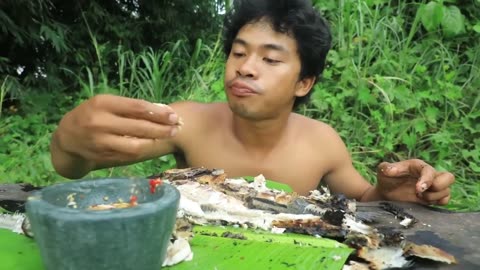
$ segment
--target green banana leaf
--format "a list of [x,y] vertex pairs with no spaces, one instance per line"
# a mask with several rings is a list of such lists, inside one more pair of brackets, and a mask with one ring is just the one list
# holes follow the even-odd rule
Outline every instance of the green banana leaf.
[[[227,269],[245,270],[256,269],[317,269],[334,270],[341,269],[349,255],[353,250],[345,245],[333,240],[329,239],[296,234],[275,234],[262,231],[257,231],[228,227],[196,226],[194,230],[194,236],[191,241],[191,245],[194,255],[193,259],[168,268],[172,270],[205,269],[216,269],[220,270]],[[240,239],[221,237],[225,233],[244,236]]]
[[[237,228],[225,227],[195,226],[193,238],[191,244],[194,255],[193,260],[175,265],[167,268],[172,270],[195,269],[235,269],[239,270],[246,269],[317,269],[334,270],[341,269],[352,250],[346,246],[333,240],[295,234],[274,234],[261,231],[246,230]],[[31,270],[43,270],[40,253],[34,240],[4,229],[0,229],[0,260],[1,264],[0,269]],[[225,232],[244,235],[244,239],[237,239],[222,237]]]
[[34,240],[20,234],[15,233],[9,230],[4,229],[0,229],[0,269],[5,270],[9,269],[22,270],[43,270],[40,254],[39,250]]

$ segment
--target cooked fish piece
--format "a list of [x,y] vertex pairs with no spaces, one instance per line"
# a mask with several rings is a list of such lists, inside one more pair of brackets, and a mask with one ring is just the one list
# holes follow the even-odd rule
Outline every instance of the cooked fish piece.
[[385,247],[374,249],[364,247],[357,250],[357,256],[362,259],[369,263],[369,269],[375,270],[397,268],[405,268],[409,267],[413,264],[403,256],[403,249],[400,247]]
[[444,263],[451,264],[456,264],[457,262],[456,258],[452,255],[438,248],[434,247],[430,245],[418,245],[409,241],[404,248],[404,255],[408,257],[411,256],[422,258]]
[[178,238],[172,242],[170,242],[167,248],[167,251],[165,259],[162,266],[164,267],[167,266],[171,266],[179,263],[183,261],[188,261],[192,260],[194,255],[192,251],[189,243],[187,239],[183,238]]
[[24,232],[22,228],[22,225],[26,217],[24,214],[20,213],[15,213],[13,214],[0,214],[0,228],[2,228],[10,230],[16,233],[23,234]]
[[176,186],[182,195],[180,200],[179,211],[177,217],[183,217],[197,224],[224,224],[237,225],[268,230],[277,227],[281,224],[285,225],[293,223],[291,222],[301,223],[305,226],[313,226],[324,235],[331,234],[337,236],[342,228],[337,226],[331,225],[321,220],[320,217],[310,214],[273,213],[257,209],[251,209],[244,205],[244,203],[236,198],[227,195],[215,189],[209,185],[204,185],[197,182],[189,182]]
[[349,264],[343,265],[345,266],[341,269],[344,270],[369,270],[370,268],[368,264],[352,261],[351,261],[347,263]]

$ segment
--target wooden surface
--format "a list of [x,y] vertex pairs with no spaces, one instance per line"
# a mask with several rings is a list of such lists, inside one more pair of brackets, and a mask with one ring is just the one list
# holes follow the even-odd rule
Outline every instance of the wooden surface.
[[30,184],[20,183],[22,184],[0,184],[0,207],[13,212],[24,212],[24,203],[32,191],[40,189],[39,187],[35,187]]
[[381,208],[378,201],[368,203],[359,203],[357,207],[359,212],[372,212],[381,213],[378,217],[379,221],[377,226],[394,228],[403,232],[407,239],[418,244],[428,244],[440,248],[456,257],[458,265],[449,265],[441,263],[434,263],[424,260],[415,260],[415,264],[413,269],[437,269],[466,270],[470,269],[475,270],[480,268],[480,212],[458,213],[420,205],[411,203],[392,203],[395,205],[403,207],[405,211],[418,219],[418,222],[408,229],[403,228],[395,217]]

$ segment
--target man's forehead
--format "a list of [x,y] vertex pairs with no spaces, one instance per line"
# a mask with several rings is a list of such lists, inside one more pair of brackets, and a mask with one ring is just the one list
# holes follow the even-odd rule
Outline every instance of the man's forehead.
[[235,39],[234,38],[234,43],[243,45],[248,46],[260,46],[269,49],[284,51],[296,51],[296,42],[290,34],[275,31],[272,25],[269,21],[263,19],[258,21],[246,24],[240,29]]

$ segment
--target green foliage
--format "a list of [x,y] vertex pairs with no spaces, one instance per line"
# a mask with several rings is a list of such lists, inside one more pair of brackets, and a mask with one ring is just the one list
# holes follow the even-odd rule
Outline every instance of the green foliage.
[[[173,40],[187,40],[185,44],[190,51],[198,38],[206,38],[217,33],[222,18],[219,12],[223,7],[225,1],[207,0],[193,2],[186,0],[149,1],[117,0],[102,1],[96,0],[71,1],[59,0],[33,1],[19,0],[0,1],[0,80],[3,80],[5,75],[17,79],[21,86],[16,91],[17,97],[21,94],[25,96],[38,89],[46,89],[57,92],[62,91],[72,94],[80,89],[74,74],[82,74],[82,69],[94,65],[99,59],[97,53],[101,51],[105,69],[103,75],[107,79],[112,79],[117,75],[111,72],[116,55],[102,52],[112,52],[119,46],[135,53],[145,50],[148,46],[158,51],[166,42]],[[93,36],[94,42],[97,46],[91,46]],[[97,70],[91,70],[93,76]],[[23,71],[17,72],[20,67]]]
[[[462,6],[463,15],[453,1],[431,1],[427,3],[412,4],[407,1],[346,1],[316,2],[333,24],[334,47],[328,57],[328,66],[322,82],[317,85],[312,97],[312,104],[304,109],[309,114],[330,124],[338,130],[351,150],[356,167],[371,181],[375,181],[375,166],[382,160],[395,161],[411,158],[422,158],[440,170],[448,170],[456,174],[458,184],[453,187],[454,198],[450,207],[456,209],[469,208],[480,209],[478,202],[472,204],[477,197],[480,184],[479,160],[480,156],[480,119],[478,111],[480,78],[480,37],[471,26],[480,15],[479,3]],[[463,202],[459,197],[466,199],[471,204]]]
[[[334,42],[322,81],[315,87],[311,103],[299,108],[299,112],[332,125],[340,134],[351,151],[355,167],[368,179],[374,183],[376,165],[382,161],[395,161],[411,158],[422,158],[440,170],[448,170],[456,175],[457,183],[452,188],[451,209],[479,210],[480,186],[480,11],[480,1],[398,0],[319,0],[314,2],[331,23]],[[206,102],[224,100],[223,85],[224,58],[215,18],[204,38],[190,37],[190,33],[197,33],[190,21],[172,11],[176,20],[159,10],[145,11],[150,17],[131,18],[111,2],[82,1],[75,5],[66,5],[64,12],[69,11],[68,19],[53,21],[50,6],[59,7],[61,1],[19,1],[23,9],[8,2],[17,13],[0,10],[0,46],[6,46],[3,37],[8,34],[15,38],[9,50],[0,49],[0,98],[15,96],[21,98],[19,104],[3,103],[0,125],[0,161],[0,181],[26,181],[38,184],[46,184],[65,180],[55,174],[49,162],[48,146],[50,135],[63,114],[87,98],[100,93],[112,93],[164,103],[186,99]],[[133,165],[91,172],[87,177],[116,176],[148,176],[174,166],[172,155],[161,158]],[[168,21],[179,27],[164,25],[171,35],[160,41],[164,33],[144,32]],[[39,44],[40,34],[46,40],[40,57],[25,52],[26,47],[33,48]],[[118,1],[128,10],[135,9],[134,1]],[[18,59],[31,57],[33,64],[26,65]],[[16,72],[18,65],[26,67],[20,77]],[[27,16],[35,18],[35,24],[28,24]],[[207,6],[217,1],[200,1]],[[189,39],[176,36],[176,31],[180,35],[189,35]],[[178,9],[188,2],[178,1]],[[153,20],[154,11],[162,15]],[[86,11],[81,17],[80,9]]]
[[444,36],[451,37],[461,34],[465,33],[465,21],[464,17],[457,6],[453,5],[445,6],[442,1],[432,1],[427,4],[422,4],[418,10],[418,15],[421,19],[422,24],[429,32],[436,31],[441,28]]

